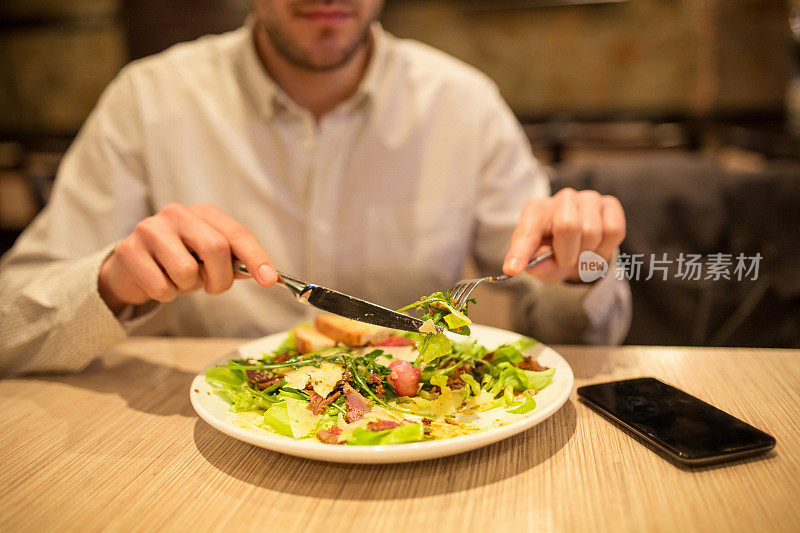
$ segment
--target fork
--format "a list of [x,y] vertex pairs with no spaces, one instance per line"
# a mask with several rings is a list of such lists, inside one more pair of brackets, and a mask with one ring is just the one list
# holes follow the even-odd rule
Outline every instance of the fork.
[[[505,281],[513,277],[505,274],[494,276],[490,276],[479,278],[462,280],[456,283],[450,290],[450,298],[456,301],[455,308],[461,310],[465,304],[470,295],[478,285],[484,282],[496,282]],[[553,251],[549,250],[534,258],[523,270],[523,272],[552,257]]]

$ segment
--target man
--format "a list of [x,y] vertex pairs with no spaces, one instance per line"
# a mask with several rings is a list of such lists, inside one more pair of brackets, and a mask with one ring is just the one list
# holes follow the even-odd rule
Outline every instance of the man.
[[[552,245],[556,256],[521,278],[517,291],[525,330],[546,340],[617,342],[625,335],[630,311],[628,287],[611,276],[590,286],[579,283],[576,266],[580,251],[591,250],[610,260],[625,234],[624,214],[618,200],[595,193],[566,190],[548,199],[548,180],[533,158],[520,127],[490,81],[477,71],[422,44],[394,39],[375,23],[382,1],[254,0],[254,13],[242,29],[176,47],[126,67],[110,85],[63,160],[50,203],[3,260],[0,281],[0,371],[7,373],[51,369],[78,369],[128,333],[255,336],[284,329],[308,317],[308,311],[276,284],[276,269],[395,308],[428,293],[449,287],[459,276],[470,251],[482,269],[519,274],[533,254]],[[234,282],[233,257],[247,265],[255,280]]]

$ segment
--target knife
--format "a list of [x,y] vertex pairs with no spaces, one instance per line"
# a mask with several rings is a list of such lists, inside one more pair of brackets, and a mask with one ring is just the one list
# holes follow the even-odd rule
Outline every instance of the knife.
[[[300,301],[336,315],[371,324],[404,331],[419,332],[425,322],[421,320],[346,294],[317,285],[304,282],[276,270],[279,277],[278,282],[287,287],[296,297]],[[235,267],[236,271],[243,274],[250,275],[245,265],[236,260]],[[434,325],[435,333],[442,333],[442,328]]]

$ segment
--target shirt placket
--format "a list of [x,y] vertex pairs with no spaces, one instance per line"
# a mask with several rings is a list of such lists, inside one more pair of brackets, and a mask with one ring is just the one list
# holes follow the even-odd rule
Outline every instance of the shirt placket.
[[339,187],[340,182],[339,167],[336,157],[342,139],[337,138],[337,123],[334,117],[326,117],[317,125],[310,116],[305,125],[306,135],[302,144],[309,157],[308,177],[306,192],[306,253],[305,262],[308,281],[335,287],[336,283],[335,253],[336,247],[335,226],[339,205]]

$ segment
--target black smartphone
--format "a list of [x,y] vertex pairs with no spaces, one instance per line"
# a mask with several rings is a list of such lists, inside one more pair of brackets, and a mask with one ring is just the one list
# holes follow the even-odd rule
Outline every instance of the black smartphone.
[[676,461],[690,465],[702,465],[730,460],[767,451],[775,446],[776,440],[770,435],[691,395],[652,377],[645,377],[580,387],[577,391],[579,397],[587,404],[655,446]]

